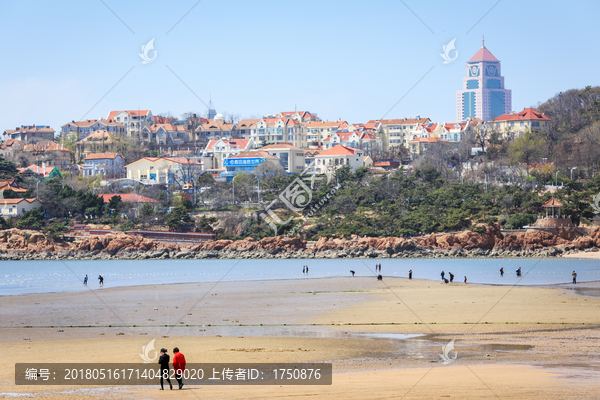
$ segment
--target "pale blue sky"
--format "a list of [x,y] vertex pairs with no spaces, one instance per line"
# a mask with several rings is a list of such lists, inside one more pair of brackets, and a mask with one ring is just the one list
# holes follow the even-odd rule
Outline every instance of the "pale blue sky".
[[[178,116],[187,111],[203,113],[206,107],[172,72],[176,74],[206,103],[210,92],[217,111],[238,113],[245,117],[295,109],[309,110],[328,120],[340,118],[355,123],[383,117],[397,101],[403,98],[385,118],[425,116],[437,122],[455,121],[455,91],[460,90],[466,62],[481,46],[481,35],[485,31],[486,47],[501,61],[507,89],[512,89],[513,110],[520,110],[568,89],[600,84],[600,55],[594,18],[600,14],[599,1],[521,1],[499,0],[428,1],[332,0],[328,1],[206,0],[139,1],[99,0],[58,1],[0,0],[0,130],[9,129],[22,124],[47,124],[56,129],[70,120],[105,117],[110,110],[151,109],[154,114],[169,111]],[[151,64],[141,65],[141,46],[154,37],[157,57]],[[442,46],[456,37],[457,61],[442,65]]]

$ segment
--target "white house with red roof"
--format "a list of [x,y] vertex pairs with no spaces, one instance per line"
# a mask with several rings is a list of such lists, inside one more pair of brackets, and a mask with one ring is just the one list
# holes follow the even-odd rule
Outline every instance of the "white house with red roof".
[[431,123],[427,124],[417,124],[413,130],[409,133],[411,141],[417,138],[422,138],[439,137],[439,132],[441,128],[441,124],[435,123]]
[[459,142],[465,138],[468,133],[472,133],[482,125],[482,121],[477,118],[469,118],[465,121],[461,122],[450,123],[446,123],[440,124],[440,128],[438,132],[437,131],[437,136],[449,142]]
[[3,140],[8,140],[12,139],[20,141],[24,143],[35,143],[39,141],[48,140],[52,141],[54,138],[55,130],[45,125],[33,125],[29,126],[25,125],[20,126],[22,127],[17,127],[13,130],[9,129],[3,132]]
[[144,157],[126,165],[125,166],[127,173],[127,178],[132,179],[151,180],[157,183],[193,183],[203,170],[203,163],[186,158],[164,157]]
[[126,126],[123,124],[110,119],[87,119],[89,120],[77,121],[72,121],[60,127],[63,135],[71,133],[77,133],[79,141],[83,139],[97,131],[105,130],[113,134],[121,135],[125,135],[127,131]]
[[376,131],[375,135],[381,139],[383,151],[388,151],[392,148],[400,146],[408,147],[408,143],[411,139],[410,133],[414,130],[417,125],[421,125],[430,124],[432,121],[428,118],[421,118],[418,114],[415,118],[386,119],[376,120],[371,120],[364,126]]
[[250,136],[256,144],[292,143],[295,146],[302,148],[306,146],[306,135],[304,125],[295,119],[284,117],[276,117],[274,118],[262,118],[257,121],[254,129],[251,129]]
[[445,140],[438,137],[416,137],[409,142],[409,151],[413,159],[435,146],[448,146],[451,144]]
[[315,168],[320,173],[325,173],[327,170],[332,171],[345,166],[350,166],[351,170],[354,171],[359,168],[364,166],[364,151],[359,149],[349,147],[341,145],[337,145],[330,149],[321,151],[316,155],[313,158],[315,162]]
[[504,138],[513,139],[524,134],[527,131],[537,131],[549,128],[550,118],[544,114],[532,108],[526,108],[522,111],[517,113],[510,113],[499,116],[488,123],[490,128],[500,133]]
[[111,111],[106,119],[114,121],[125,125],[128,138],[129,137],[140,137],[145,126],[153,125],[155,122],[151,110],[124,110],[122,111]]
[[118,153],[94,153],[92,154],[88,154],[85,158],[85,163],[82,169],[82,177],[101,175],[110,178],[119,178],[123,177],[125,172],[124,165],[124,158]]
[[41,207],[42,203],[38,200],[34,198],[27,199],[21,198],[12,198],[10,199],[0,199],[0,212],[3,217],[14,217],[22,215],[24,211],[30,211],[31,209]]
[[313,148],[320,147],[324,145],[324,140],[336,132],[340,130],[340,127],[348,125],[347,121],[343,121],[311,121],[304,124],[306,128],[306,140],[308,148]]
[[212,119],[202,124],[196,129],[195,133],[196,139],[201,141],[209,138],[211,139],[230,138],[234,136],[234,126],[232,123],[228,123],[223,120]]
[[512,108],[512,95],[511,90],[505,89],[504,78],[501,74],[501,66],[500,62],[485,46],[483,41],[482,46],[472,58],[467,62],[466,69],[466,77],[463,78],[463,89],[456,92],[456,109],[457,121],[464,121],[468,118],[478,118],[484,121],[489,121],[499,116],[510,112]]
[[280,118],[290,118],[295,120],[301,123],[312,122],[320,122],[322,119],[318,118],[316,113],[312,113],[307,111],[285,111],[277,114],[275,117]]
[[222,162],[227,158],[250,150],[255,147],[253,139],[229,139],[223,138],[221,139],[213,139],[208,142],[203,155],[213,158],[212,167],[214,169],[223,168],[224,163]]

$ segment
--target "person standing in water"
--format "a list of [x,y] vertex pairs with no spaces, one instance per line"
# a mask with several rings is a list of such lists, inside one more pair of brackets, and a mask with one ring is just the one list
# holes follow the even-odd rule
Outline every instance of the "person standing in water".
[[577,273],[574,271],[573,270],[572,276],[573,282],[571,283],[576,284]]
[[500,269],[500,274],[502,278],[504,274],[504,271],[502,267]]
[[519,267],[516,271],[516,273],[517,277],[521,277],[521,267]]
[[98,278],[99,280],[99,286],[101,286],[102,288],[104,279],[100,274]]
[[412,270],[409,270],[409,280],[413,279],[412,278]]
[[443,271],[441,272],[441,276],[442,282],[444,280],[445,276],[445,272]]
[[305,274],[306,270],[306,266],[303,266],[303,276]]
[[449,279],[450,283],[452,283],[454,278],[454,276],[450,271],[449,274]]
[[83,284],[86,286],[87,286],[88,279],[88,275],[86,274],[84,278]]

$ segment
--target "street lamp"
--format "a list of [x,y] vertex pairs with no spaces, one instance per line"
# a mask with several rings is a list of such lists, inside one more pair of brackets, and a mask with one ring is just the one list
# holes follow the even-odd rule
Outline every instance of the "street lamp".
[[560,171],[558,169],[555,176],[555,185],[557,188],[557,176]]
[[259,176],[258,174],[256,175],[257,179],[257,189],[258,203],[260,203],[260,183]]
[[571,182],[573,179],[573,175],[572,177],[573,173],[573,170],[577,169],[577,167],[573,167],[573,169],[572,167],[570,172],[571,176]]
[[39,179],[37,183],[36,181],[36,200],[39,200],[39,193],[38,184],[42,181],[40,180]]

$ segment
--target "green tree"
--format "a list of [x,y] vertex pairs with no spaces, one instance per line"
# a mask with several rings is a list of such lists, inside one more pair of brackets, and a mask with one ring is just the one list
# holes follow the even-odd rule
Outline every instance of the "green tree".
[[527,174],[529,175],[529,168],[531,163],[539,161],[541,157],[543,147],[545,143],[544,139],[537,134],[527,130],[523,135],[514,140],[510,147],[509,154],[511,162],[516,163],[525,163],[526,165]]
[[44,225],[44,211],[43,207],[37,207],[39,208],[34,208],[28,211],[24,211],[22,215],[19,219],[16,225],[17,228],[22,229],[26,228],[31,229],[41,229]]
[[199,232],[208,233],[214,233],[214,228],[210,225],[215,223],[218,221],[216,217],[207,217],[203,215],[198,221],[196,226]]
[[114,195],[116,196],[112,196],[109,200],[109,202],[107,205],[107,210],[109,210],[111,214],[117,214],[119,211],[120,205],[121,207],[122,200],[121,196],[117,195]]
[[154,214],[154,208],[148,203],[144,203],[144,204],[141,208],[140,212],[142,216],[149,216]]
[[167,224],[170,231],[182,231],[186,224],[194,221],[189,215],[184,205],[180,204],[178,207],[172,208],[170,212],[167,220]]

